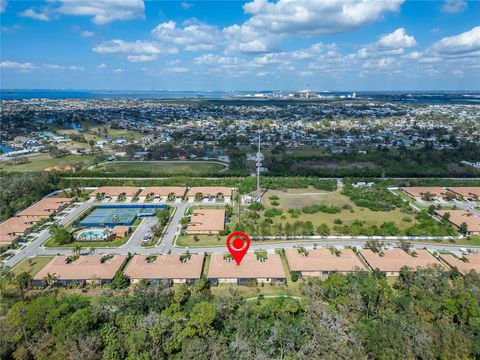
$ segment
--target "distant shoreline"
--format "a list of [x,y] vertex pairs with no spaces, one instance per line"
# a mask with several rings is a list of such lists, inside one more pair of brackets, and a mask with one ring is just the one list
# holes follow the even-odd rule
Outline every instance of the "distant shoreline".
[[[188,100],[201,100],[250,101],[254,100],[273,101],[289,101],[295,99],[286,99],[275,97],[280,94],[286,94],[290,91],[189,91],[123,90],[69,90],[62,89],[58,90],[38,89],[2,89],[0,93],[0,100],[20,100],[43,99],[57,100],[76,99],[93,99],[110,98],[125,99]],[[367,100],[411,104],[447,104],[480,105],[480,91],[467,90],[463,91],[356,91],[356,100]],[[330,99],[310,99],[315,100],[328,100],[349,101],[354,99],[340,98],[350,95],[352,91],[319,91],[318,94],[334,97]],[[255,98],[253,94],[262,94],[266,97]]]

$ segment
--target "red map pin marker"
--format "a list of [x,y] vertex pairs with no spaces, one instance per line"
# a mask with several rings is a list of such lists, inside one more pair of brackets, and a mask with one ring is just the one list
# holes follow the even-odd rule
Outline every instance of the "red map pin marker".
[[230,234],[227,239],[226,244],[229,251],[236,262],[239,266],[250,246],[250,240],[247,234],[241,231],[237,231]]

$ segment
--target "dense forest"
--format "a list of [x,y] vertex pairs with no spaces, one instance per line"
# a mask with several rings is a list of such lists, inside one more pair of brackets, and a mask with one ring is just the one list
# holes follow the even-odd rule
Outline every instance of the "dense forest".
[[27,207],[52,191],[58,189],[60,177],[56,174],[47,172],[36,172],[32,173],[22,173],[2,174],[0,190],[0,221],[4,220]]
[[480,152],[480,145],[476,144],[460,146],[456,148],[440,150],[431,148],[413,149],[406,148],[390,149],[369,149],[366,154],[356,151],[334,154],[323,152],[317,150],[296,152],[282,152],[266,157],[264,164],[269,170],[271,175],[281,175],[287,173],[292,176],[349,177],[440,177],[480,177],[480,170],[473,167],[461,165],[461,161],[476,161]]
[[234,287],[225,289],[222,295],[213,296],[207,282],[203,278],[193,286],[179,285],[169,288],[158,285],[138,284],[123,290],[108,290],[102,295],[96,297],[69,295],[63,290],[52,288],[40,291],[28,290],[28,276],[4,277],[2,281],[2,311],[0,334],[1,343],[0,358],[5,359],[275,359],[475,359],[480,357],[480,275],[472,273],[462,277],[457,271],[446,272],[433,268],[414,273],[404,270],[398,279],[391,282],[378,273],[348,275],[331,274],[324,282],[318,279],[302,282],[302,300],[287,298],[260,298],[245,302]]

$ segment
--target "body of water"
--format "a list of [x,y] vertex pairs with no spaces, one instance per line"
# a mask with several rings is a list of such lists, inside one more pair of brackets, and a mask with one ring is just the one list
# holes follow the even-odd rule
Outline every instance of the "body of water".
[[[288,93],[292,91],[265,91],[261,92],[255,91],[233,91],[229,92],[223,91],[202,92],[198,91],[125,91],[91,90],[31,90],[24,89],[20,90],[0,90],[0,98],[4,100],[15,100],[44,98],[51,99],[83,99],[106,98],[169,99],[211,99],[213,100],[230,99],[235,96],[239,96],[258,93],[272,94]],[[377,100],[395,103],[428,104],[480,104],[480,91],[449,91],[415,92],[401,91],[397,92],[391,91],[380,92],[368,91],[359,91],[355,93],[358,100]],[[323,95],[342,96],[351,95],[353,92],[322,92]]]
[[13,149],[8,146],[4,144],[1,144],[0,142],[0,148],[1,152],[0,153],[8,153],[13,151]]

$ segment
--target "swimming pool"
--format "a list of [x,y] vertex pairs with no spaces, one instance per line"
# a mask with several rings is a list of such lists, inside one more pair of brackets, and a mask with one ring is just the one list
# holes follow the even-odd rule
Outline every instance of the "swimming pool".
[[81,230],[76,233],[76,239],[82,241],[99,241],[107,239],[109,235],[108,231],[105,229],[84,229],[86,230]]

